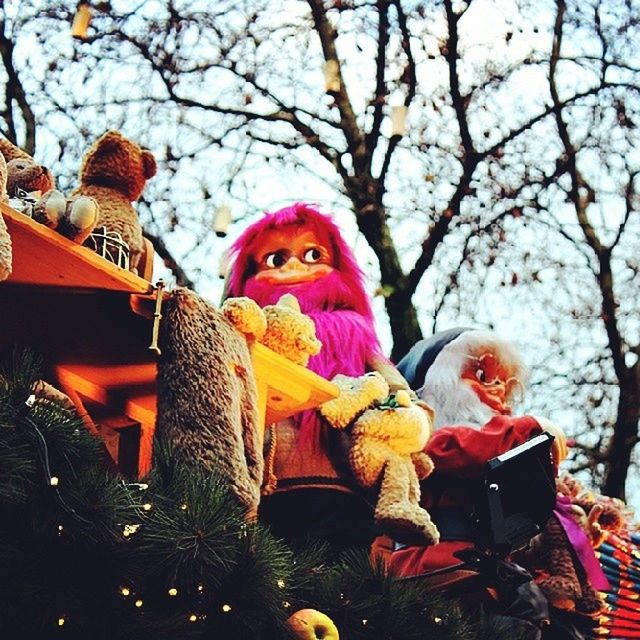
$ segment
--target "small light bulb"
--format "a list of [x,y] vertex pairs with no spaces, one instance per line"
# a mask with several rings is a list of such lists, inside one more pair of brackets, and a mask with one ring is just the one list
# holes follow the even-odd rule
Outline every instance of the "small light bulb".
[[285,586],[285,581],[282,579],[278,579],[277,582],[277,586],[280,588],[284,588]]
[[150,511],[152,508],[152,504],[150,503],[146,503],[142,505],[143,510],[148,511]]
[[66,620],[64,620],[66,619],[62,616],[58,618],[58,626],[60,626],[60,627],[64,625]]
[[180,509],[184,511],[186,511],[188,509],[188,505],[185,503],[184,503],[180,505]]
[[231,611],[231,607],[229,604],[226,604],[222,605],[222,611],[226,613],[230,612]]
[[204,591],[204,585],[200,584],[197,587],[198,592],[201,593]]
[[127,587],[121,587],[120,592],[123,596],[127,596],[130,595],[131,592],[129,588]]
[[50,479],[50,486],[58,486],[59,482],[59,478],[55,476],[52,476]]
[[283,603],[283,607],[285,608],[289,608],[291,607],[291,603],[287,601],[284,601]]
[[439,625],[440,624],[442,623],[442,618],[438,616],[435,616],[434,619],[435,624]]
[[178,592],[178,590],[174,587],[173,587],[168,590],[168,594],[171,596],[177,596]]
[[139,599],[135,601],[135,606],[138,608],[142,607],[143,603],[143,600],[141,599]]
[[64,528],[62,524],[60,524],[58,525],[58,529],[59,535],[63,530]]
[[196,622],[197,620],[198,619],[196,614],[191,614],[188,619],[189,619],[190,622]]
[[367,625],[368,621],[368,619],[362,619],[362,625],[365,626]]

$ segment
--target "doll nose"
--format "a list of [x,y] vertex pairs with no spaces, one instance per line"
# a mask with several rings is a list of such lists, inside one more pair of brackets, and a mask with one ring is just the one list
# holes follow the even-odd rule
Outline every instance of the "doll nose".
[[291,256],[280,269],[280,270],[284,272],[293,271],[298,271],[304,269],[305,265],[295,256]]

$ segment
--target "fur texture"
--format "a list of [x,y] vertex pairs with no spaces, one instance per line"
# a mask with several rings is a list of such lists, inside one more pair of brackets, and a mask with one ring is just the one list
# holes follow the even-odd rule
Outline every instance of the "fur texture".
[[334,427],[342,429],[353,422],[349,459],[354,478],[365,488],[380,487],[373,518],[386,534],[401,542],[425,545],[438,543],[439,533],[428,512],[420,506],[420,491],[419,480],[426,478],[433,470],[433,464],[429,456],[422,452],[432,432],[432,414],[409,402],[407,406],[382,404],[390,390],[386,381],[376,371],[357,378],[339,375],[332,380],[342,390],[339,396],[321,406],[321,413]]
[[[12,269],[12,242],[6,224],[2,215],[0,213],[0,282],[6,279],[11,275]],[[6,204],[8,203],[8,198],[6,189],[7,173],[7,162],[0,153],[0,201]]]
[[419,396],[429,404],[436,407],[436,428],[458,424],[479,428],[494,416],[494,411],[479,400],[471,388],[461,382],[461,373],[467,363],[469,357],[478,356],[489,351],[495,354],[502,363],[509,363],[510,375],[516,377],[526,386],[528,372],[519,354],[511,344],[488,331],[472,330],[463,333],[443,348],[427,372],[422,388],[418,390]]
[[43,194],[55,188],[55,182],[52,174],[48,168],[38,164],[32,159],[28,157],[22,158],[17,157],[7,162],[8,175],[7,180],[7,191],[10,197],[18,197],[18,189],[28,193],[35,192],[39,192]]
[[162,352],[158,364],[158,405],[157,434],[171,442],[177,454],[189,462],[215,470],[228,480],[230,487],[252,516],[257,510],[263,466],[255,381],[248,347],[245,339],[220,312],[189,290],[177,288],[165,302],[159,344]]
[[83,195],[95,198],[100,208],[97,226],[105,226],[109,232],[118,232],[129,246],[130,254],[130,270],[136,273],[144,249],[141,226],[136,212],[132,205],[141,195],[147,180],[154,176],[157,170],[155,158],[150,151],[144,149],[118,132],[111,130],[100,137],[84,156],[80,171],[80,185],[71,195]]

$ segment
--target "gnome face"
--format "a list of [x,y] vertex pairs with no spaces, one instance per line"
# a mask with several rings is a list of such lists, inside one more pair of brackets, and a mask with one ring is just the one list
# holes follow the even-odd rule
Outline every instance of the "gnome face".
[[527,376],[526,370],[517,351],[508,343],[490,332],[470,330],[462,333],[443,347],[427,370],[422,388],[417,392],[436,411],[436,427],[455,425],[463,425],[478,428],[496,414],[511,414],[510,404],[524,387]]

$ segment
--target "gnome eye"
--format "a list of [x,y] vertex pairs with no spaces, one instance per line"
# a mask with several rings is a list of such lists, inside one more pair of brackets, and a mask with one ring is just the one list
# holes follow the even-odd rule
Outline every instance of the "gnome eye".
[[476,371],[476,376],[477,380],[483,383],[486,382],[487,377],[485,372],[483,368],[478,368]]
[[277,268],[281,267],[285,264],[286,260],[282,252],[277,251],[269,254],[264,258],[264,262],[267,267],[272,268]]
[[305,263],[314,263],[319,261],[322,257],[322,252],[318,248],[314,247],[314,248],[309,249],[303,254],[303,259]]

